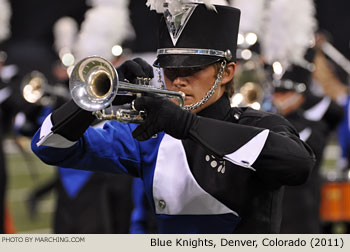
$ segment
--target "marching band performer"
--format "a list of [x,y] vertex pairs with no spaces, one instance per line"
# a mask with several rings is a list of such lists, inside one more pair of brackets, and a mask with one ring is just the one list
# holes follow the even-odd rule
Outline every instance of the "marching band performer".
[[[230,108],[228,91],[234,77],[236,46],[240,13],[238,9],[225,6],[186,1],[163,1],[148,1],[152,8],[164,12],[165,17],[162,21],[159,32],[159,47],[154,65],[163,69],[165,84],[168,90],[181,91],[185,94],[185,107],[181,108],[169,99],[154,94],[150,94],[139,97],[134,101],[135,110],[145,110],[147,115],[144,121],[139,124],[132,124],[113,121],[106,123],[103,129],[95,129],[89,126],[95,118],[91,112],[83,110],[72,101],[67,103],[49,115],[32,139],[32,150],[46,163],[63,167],[73,167],[79,169],[116,173],[125,173],[143,179],[147,196],[151,203],[160,233],[278,233],[281,219],[281,203],[284,185],[297,185],[305,182],[314,164],[314,156],[310,148],[300,140],[295,129],[283,117],[247,108]],[[153,69],[140,58],[126,62],[117,69],[119,78],[133,83],[136,77],[153,77]]]

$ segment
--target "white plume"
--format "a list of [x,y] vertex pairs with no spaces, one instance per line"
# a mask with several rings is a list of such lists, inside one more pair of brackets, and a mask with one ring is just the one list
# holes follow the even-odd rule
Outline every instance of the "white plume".
[[93,55],[98,55],[107,59],[111,60],[113,56],[111,50],[115,44],[121,44],[126,39],[132,38],[135,36],[134,31],[129,19],[129,12],[127,4],[128,4],[126,0],[120,1],[114,1],[115,5],[110,5],[112,1],[108,1],[107,5],[102,4],[94,7],[88,10],[85,15],[85,18],[81,26],[81,30],[78,37],[78,40],[75,46],[74,54],[77,60],[79,60],[85,57]]
[[164,9],[163,4],[164,4],[166,0],[147,0],[146,4],[149,8],[150,6],[150,10],[154,10],[158,13],[163,13],[164,11]]
[[11,33],[10,28],[10,20],[11,14],[12,14],[10,5],[8,1],[6,0],[0,0],[0,42],[10,37]]
[[172,13],[176,13],[176,9],[177,11],[181,5],[185,3],[203,3],[210,9],[215,9],[214,4],[219,5],[227,5],[227,1],[225,0],[175,0],[147,0],[146,5],[151,8],[150,9],[150,10],[154,10],[158,13],[162,13],[164,12],[164,8],[163,6],[165,2],[168,3],[169,8],[168,6],[170,12]]
[[231,4],[231,6],[237,8],[241,10],[240,27],[240,29],[239,27],[240,33],[245,34],[249,32],[253,32],[259,36],[261,35],[261,32],[263,21],[266,2],[266,0],[234,0]]
[[303,65],[305,52],[312,44],[317,26],[317,22],[315,18],[315,9],[313,0],[305,0],[294,2],[287,0],[271,0],[269,9],[266,13],[266,21],[264,25],[264,30],[261,38],[262,54],[267,63],[271,64],[275,61],[279,61],[285,69],[291,64]]
[[53,28],[53,32],[55,40],[54,45],[57,52],[60,52],[61,49],[66,48],[70,51],[72,50],[73,45],[76,40],[76,38],[78,31],[78,24],[73,18],[65,16],[67,17],[63,17],[56,21]]

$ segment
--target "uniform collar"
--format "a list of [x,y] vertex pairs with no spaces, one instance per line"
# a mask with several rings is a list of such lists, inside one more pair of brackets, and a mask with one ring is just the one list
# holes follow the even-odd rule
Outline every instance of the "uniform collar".
[[211,105],[207,107],[201,111],[196,114],[200,116],[216,119],[219,120],[224,120],[227,116],[229,112],[231,107],[229,98],[224,94],[221,98]]
[[303,111],[303,110],[299,108],[295,110],[286,115],[284,115],[285,118],[290,119],[295,119],[295,120],[299,118],[301,118],[304,116],[302,115]]

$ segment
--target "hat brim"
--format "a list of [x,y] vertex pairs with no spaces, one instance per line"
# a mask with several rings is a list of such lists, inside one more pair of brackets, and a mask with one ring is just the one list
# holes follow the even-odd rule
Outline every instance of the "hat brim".
[[280,87],[276,87],[273,89],[273,93],[285,93],[291,91],[295,91],[295,89],[291,88],[291,89]]
[[158,57],[154,63],[153,66],[157,67],[166,68],[173,68],[192,67],[196,67],[208,65],[216,63],[224,59],[213,56],[201,55],[177,55],[173,54],[171,55],[162,55],[158,56]]

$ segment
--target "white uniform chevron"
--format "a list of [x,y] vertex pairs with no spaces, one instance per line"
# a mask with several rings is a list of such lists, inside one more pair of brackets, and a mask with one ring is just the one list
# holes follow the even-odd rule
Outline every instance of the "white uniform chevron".
[[69,140],[61,136],[62,135],[55,134],[51,131],[53,124],[52,126],[51,118],[51,114],[47,116],[42,125],[40,131],[40,139],[37,143],[36,145],[39,146],[43,145],[51,147],[60,148],[68,148],[74,145],[76,142],[69,141]]
[[254,170],[255,172],[255,170],[252,166],[260,154],[264,146],[266,141],[269,134],[269,130],[265,129],[254,137],[249,141],[233,153],[225,155],[224,158],[225,159],[237,165]]
[[238,214],[227,207],[204,190],[200,186],[195,179],[190,170],[187,160],[185,151],[181,141],[165,134],[160,146],[157,159],[153,182],[153,195],[156,212],[157,214],[176,215],[187,215],[191,214],[200,215],[212,215],[232,213],[236,215]]
[[315,105],[304,112],[304,114],[305,118],[311,121],[320,121],[326,112],[331,102],[331,99],[328,97],[324,97],[320,102]]
[[300,139],[304,141],[305,143],[311,135],[312,131],[312,129],[308,127],[304,129],[300,132],[299,133]]

